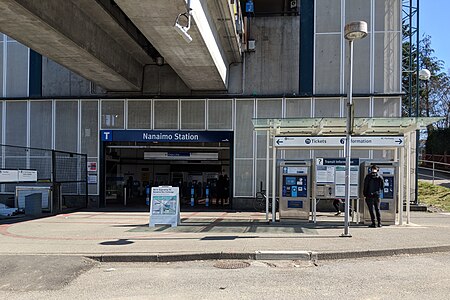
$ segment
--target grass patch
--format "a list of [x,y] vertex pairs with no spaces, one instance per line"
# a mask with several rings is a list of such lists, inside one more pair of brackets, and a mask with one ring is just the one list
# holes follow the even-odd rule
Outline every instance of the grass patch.
[[419,192],[418,190],[419,196],[419,202],[428,206],[432,206],[445,211],[450,211],[450,189],[442,186],[434,185],[430,183],[422,181],[419,181]]

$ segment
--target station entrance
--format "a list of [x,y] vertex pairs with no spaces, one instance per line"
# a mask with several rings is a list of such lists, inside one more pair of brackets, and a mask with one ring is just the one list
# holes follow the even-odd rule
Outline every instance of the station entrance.
[[149,194],[152,187],[163,186],[170,186],[179,187],[180,195],[180,205],[182,210],[194,210],[201,211],[226,209],[231,207],[232,202],[231,197],[232,178],[230,178],[232,162],[232,132],[181,132],[177,131],[165,132],[119,130],[121,131],[102,131],[102,148],[103,158],[99,169],[103,172],[100,179],[103,188],[101,202],[106,207],[118,207],[125,206],[144,210],[148,209]]

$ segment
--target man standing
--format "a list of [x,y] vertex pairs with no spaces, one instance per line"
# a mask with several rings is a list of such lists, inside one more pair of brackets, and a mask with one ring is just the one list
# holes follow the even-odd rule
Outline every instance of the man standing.
[[376,215],[378,227],[382,227],[381,223],[380,208],[380,193],[384,187],[384,181],[383,177],[379,173],[379,167],[375,165],[371,165],[371,173],[367,174],[364,180],[364,185],[363,194],[366,200],[366,203],[368,207],[372,223],[369,227],[376,228],[374,210]]

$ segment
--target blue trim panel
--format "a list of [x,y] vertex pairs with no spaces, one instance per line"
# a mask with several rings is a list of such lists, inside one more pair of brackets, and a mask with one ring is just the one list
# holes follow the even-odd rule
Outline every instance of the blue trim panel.
[[314,1],[310,0],[301,0],[300,9],[300,59],[299,82],[299,92],[300,96],[313,96],[313,70],[314,64],[313,60],[314,56],[313,52],[314,48]]
[[42,56],[38,53],[30,49],[30,60],[29,65],[30,63],[29,70],[30,74],[29,75],[29,97],[42,97]]

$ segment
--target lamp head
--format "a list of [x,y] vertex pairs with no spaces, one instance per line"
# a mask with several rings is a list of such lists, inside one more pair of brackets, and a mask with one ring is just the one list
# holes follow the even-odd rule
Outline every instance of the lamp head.
[[184,40],[188,43],[192,42],[192,37],[188,34],[187,29],[187,27],[182,26],[177,22],[176,24],[175,22],[174,28],[180,35],[181,36],[182,36]]
[[344,36],[346,40],[352,41],[357,39],[361,39],[367,36],[368,33],[367,24],[365,21],[355,21],[357,22],[352,22],[345,25],[344,30]]
[[427,69],[421,69],[419,72],[419,79],[422,80],[427,81],[429,80],[431,76],[431,72]]

